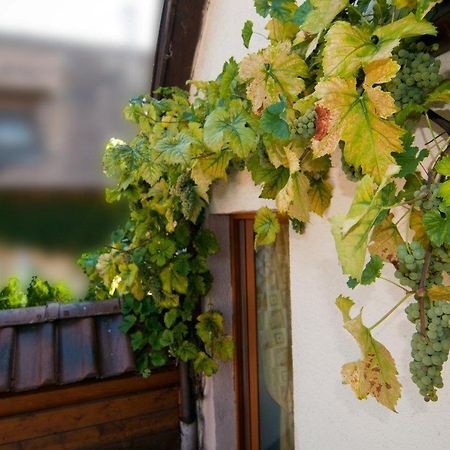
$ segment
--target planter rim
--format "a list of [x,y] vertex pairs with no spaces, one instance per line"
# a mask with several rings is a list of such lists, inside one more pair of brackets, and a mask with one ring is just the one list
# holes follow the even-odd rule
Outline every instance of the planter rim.
[[56,303],[50,303],[44,306],[40,306],[12,309],[0,311],[0,328],[15,326],[37,324],[59,320],[80,318],[91,316],[99,316],[119,314],[121,310],[122,302],[120,298],[114,298],[109,300],[93,301],[77,302],[65,304]]

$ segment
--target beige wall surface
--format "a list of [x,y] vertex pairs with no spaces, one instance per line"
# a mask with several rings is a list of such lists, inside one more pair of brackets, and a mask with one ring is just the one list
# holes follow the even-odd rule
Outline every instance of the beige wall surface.
[[[402,397],[398,405],[398,414],[390,412],[371,399],[362,402],[357,400],[349,387],[341,384],[340,371],[342,364],[359,358],[359,351],[351,336],[343,329],[341,316],[334,303],[340,292],[352,296],[357,304],[355,311],[364,306],[364,321],[371,325],[401,298],[402,291],[379,280],[375,286],[361,287],[351,291],[346,287],[346,277],[341,274],[328,220],[313,215],[304,235],[300,236],[291,230],[290,239],[291,288],[294,374],[295,432],[297,450],[402,450],[423,449],[446,450],[450,448],[450,371],[448,367],[444,377],[445,388],[440,391],[438,403],[425,403],[410,379],[408,366],[410,358],[409,338],[414,330],[401,310],[376,329],[374,336],[388,346],[397,362],[403,389]],[[223,62],[231,56],[241,59],[248,51],[242,45],[240,34],[245,20],[250,19],[255,22],[254,30],[264,34],[264,22],[254,13],[252,0],[211,0],[195,67],[194,79],[213,79],[220,72]],[[228,213],[245,210],[252,211],[265,204],[273,207],[273,203],[258,199],[259,189],[255,187],[248,173],[244,172],[232,177],[228,184],[221,183],[214,187],[211,211],[215,213]],[[327,217],[347,211],[355,186],[335,169],[331,169],[331,181],[334,187],[334,198]],[[217,417],[211,417],[213,411],[209,408],[206,423],[205,448],[212,450],[223,450],[219,444],[221,427]],[[264,38],[256,35],[253,39],[251,50],[266,45]],[[214,378],[206,397],[213,393]],[[427,135],[418,137],[423,143]],[[447,54],[443,65],[448,66]],[[387,269],[387,276],[393,277]],[[223,433],[231,432],[222,428]]]

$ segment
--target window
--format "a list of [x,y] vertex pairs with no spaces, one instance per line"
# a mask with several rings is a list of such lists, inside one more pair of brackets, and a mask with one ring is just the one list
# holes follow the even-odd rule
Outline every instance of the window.
[[232,264],[234,292],[236,353],[236,388],[238,400],[238,424],[240,449],[261,450],[288,450],[294,447],[292,372],[290,310],[289,254],[289,227],[287,222],[283,223],[276,241],[273,245],[262,247],[254,252],[253,216],[246,214],[232,216]]

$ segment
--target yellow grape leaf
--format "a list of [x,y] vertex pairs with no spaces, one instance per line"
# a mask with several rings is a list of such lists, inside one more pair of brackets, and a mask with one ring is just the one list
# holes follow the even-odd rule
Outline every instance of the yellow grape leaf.
[[311,210],[320,216],[322,216],[328,207],[329,207],[332,195],[332,185],[327,181],[321,179],[312,183],[308,192],[310,208]]
[[265,144],[266,151],[270,161],[276,168],[283,166],[289,169],[291,174],[299,170],[299,159],[304,150],[304,146],[297,140],[291,140],[286,146],[286,143],[274,140],[271,141],[267,140]]
[[349,297],[339,296],[335,302],[342,314],[345,329],[352,335],[359,345],[362,355],[362,359],[358,361],[346,364],[342,367],[342,378],[344,384],[350,384],[358,399],[366,399],[368,395],[372,396],[380,403],[395,412],[396,404],[401,395],[401,385],[398,380],[397,376],[398,374],[395,362],[390,353],[385,346],[373,338],[369,329],[362,322],[362,313],[351,319],[350,311],[354,303]]
[[450,286],[432,285],[427,291],[429,298],[434,301],[438,300],[445,301],[450,301]]
[[214,180],[227,178],[226,170],[233,156],[231,152],[226,150],[213,155],[203,157],[201,156],[197,157],[193,166],[191,173],[192,178],[198,187],[200,195],[208,202],[208,189],[210,185]]
[[393,4],[396,8],[400,9],[403,8],[409,8],[411,9],[415,8],[417,1],[418,0],[393,0]]
[[279,222],[275,213],[267,207],[263,207],[258,210],[256,214],[254,223],[255,241],[255,248],[260,245],[266,245],[270,244],[274,242],[278,233],[280,230],[280,226]]
[[358,184],[352,204],[349,211],[346,216],[341,215],[331,218],[332,230],[340,263],[344,273],[349,275],[359,281],[363,271],[370,233],[378,216],[384,205],[381,192],[391,174],[388,174],[376,190],[373,180],[370,176],[366,175]]
[[409,226],[414,232],[414,240],[419,241],[424,247],[428,247],[429,241],[428,236],[423,225],[423,215],[422,211],[415,208],[413,208],[410,215],[409,222]]
[[326,36],[326,44],[323,55],[323,68],[325,77],[336,76],[346,78],[350,78],[356,75],[359,69],[373,61],[387,58],[391,56],[393,49],[399,45],[401,39],[427,34],[436,35],[436,28],[430,23],[424,20],[418,19],[412,13],[401,19],[383,26],[377,27],[372,33],[368,27],[354,26],[347,22],[339,21],[333,24]]
[[309,213],[310,207],[308,194],[309,186],[309,180],[302,172],[297,172],[290,175],[290,177],[284,188],[279,192],[276,198],[277,207],[280,212],[288,214],[291,217],[303,222],[307,222],[309,219]]
[[269,33],[268,37],[272,41],[281,42],[293,39],[297,33],[299,26],[291,22],[281,22],[280,20],[273,18],[267,24],[265,28]]
[[370,254],[379,256],[385,261],[393,263],[397,258],[397,247],[404,242],[399,232],[397,227],[393,222],[393,215],[389,214],[382,222],[374,227],[371,237],[371,242],[369,246],[369,250]]
[[249,81],[247,88],[247,97],[251,100],[254,112],[260,114],[268,106],[279,101],[280,94],[292,100],[303,91],[305,84],[302,78],[308,76],[308,69],[306,63],[295,53],[291,52],[291,46],[289,42],[283,42],[268,47],[256,53],[246,56],[239,65],[239,77],[245,81]]
[[348,0],[310,0],[310,3],[313,8],[307,15],[305,20],[301,26],[301,30],[307,34],[318,34],[329,26],[333,20],[348,4]]
[[[356,79],[331,78],[317,84],[316,93],[320,99],[316,106],[316,133],[312,141],[313,152],[316,157],[330,154],[334,151],[341,140],[345,142],[344,157],[347,162],[356,167],[361,167],[364,173],[371,175],[377,183],[381,182],[389,166],[395,164],[395,160],[391,153],[404,151],[401,140],[403,129],[387,118],[396,110],[391,95],[387,92],[383,92],[379,87],[375,88],[365,83],[365,89],[361,94],[356,90]],[[386,71],[392,71],[390,60],[385,60]],[[374,71],[369,71],[373,82],[374,78]],[[382,75],[378,72],[377,77],[382,79]]]

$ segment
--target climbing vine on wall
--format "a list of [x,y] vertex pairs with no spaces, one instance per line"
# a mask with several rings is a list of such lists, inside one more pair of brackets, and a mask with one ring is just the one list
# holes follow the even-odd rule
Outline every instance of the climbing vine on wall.
[[[331,202],[333,188],[328,178],[334,152],[342,155],[332,161],[356,184],[355,196],[347,214],[330,218],[339,260],[350,287],[370,284],[380,277],[384,265],[393,265],[398,281],[388,280],[404,292],[403,298],[372,327],[364,326],[361,314],[351,315],[353,300],[340,295],[336,303],[342,313],[344,328],[355,338],[362,352],[361,360],[343,365],[342,376],[360,399],[370,396],[394,411],[401,392],[395,363],[387,348],[372,336],[372,330],[407,300],[407,318],[417,326],[411,341],[412,351],[411,374],[425,400],[437,400],[436,389],[442,387],[441,369],[450,349],[450,289],[443,280],[450,271],[450,157],[447,138],[435,135],[430,118],[432,109],[450,100],[450,82],[442,79],[434,41],[437,31],[432,22],[434,2],[427,0],[307,0],[299,5],[293,0],[255,0],[257,13],[267,18],[267,46],[237,62],[231,57],[216,80],[207,82],[191,81],[191,92],[169,88],[131,100],[124,115],[139,126],[138,134],[129,144],[113,138],[104,155],[105,173],[118,181],[113,189],[106,191],[109,202],[125,198],[131,208],[128,222],[114,234],[110,247],[82,256],[81,263],[91,281],[90,295],[100,299],[119,293],[123,298],[124,330],[129,334],[143,374],[173,358],[191,362],[196,371],[211,376],[218,368],[218,361],[232,358],[233,342],[225,333],[222,315],[209,305],[202,309],[200,304],[212,282],[206,259],[218,251],[217,241],[205,224],[212,183],[226,179],[231,172],[246,168],[261,188],[261,197],[275,200],[278,213],[288,215],[295,230],[302,231],[311,214],[323,215]],[[267,207],[258,211],[255,222],[255,246],[270,244],[275,240],[279,227],[276,213]],[[415,147],[415,130],[419,123],[428,127],[433,136],[426,149]],[[247,48],[253,34],[253,23],[246,21],[241,35]]]

